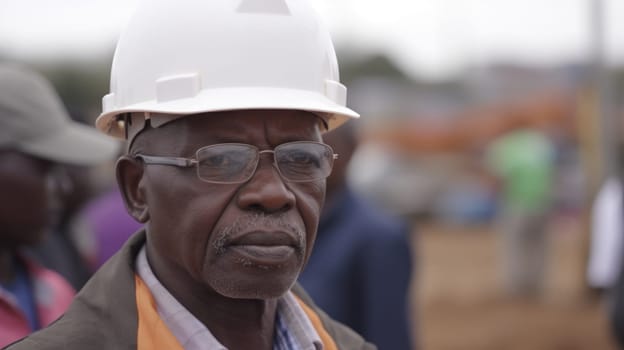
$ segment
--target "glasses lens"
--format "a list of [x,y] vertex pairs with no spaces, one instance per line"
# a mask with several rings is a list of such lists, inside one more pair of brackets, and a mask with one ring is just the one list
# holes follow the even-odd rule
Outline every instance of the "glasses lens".
[[198,177],[203,180],[208,182],[227,183],[236,183],[245,181],[251,176],[257,163],[258,153],[256,149],[251,145],[237,144],[219,144],[201,148],[197,152],[196,157],[198,161]]
[[333,152],[331,148],[324,144],[312,142],[293,142],[280,145],[275,150],[275,160],[283,177],[291,181],[300,182],[317,180],[326,178],[331,172],[333,161]]

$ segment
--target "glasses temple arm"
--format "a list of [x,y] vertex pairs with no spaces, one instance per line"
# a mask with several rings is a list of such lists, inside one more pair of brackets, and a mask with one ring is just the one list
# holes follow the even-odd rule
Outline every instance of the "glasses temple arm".
[[175,157],[150,156],[138,154],[133,156],[142,160],[146,164],[170,165],[174,166],[183,167],[190,167],[194,166],[198,161],[194,159]]

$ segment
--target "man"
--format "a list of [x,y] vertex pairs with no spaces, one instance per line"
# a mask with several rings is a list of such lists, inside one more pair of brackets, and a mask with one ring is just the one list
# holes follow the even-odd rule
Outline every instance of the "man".
[[59,183],[63,178],[59,172],[59,163],[89,165],[104,161],[116,153],[116,146],[114,141],[99,134],[90,128],[72,122],[54,90],[44,78],[26,68],[15,65],[0,64],[0,295],[0,346],[3,346],[47,325],[62,314],[73,298],[75,292],[61,276],[39,265],[25,253],[24,249],[39,242],[52,226],[59,209]]
[[349,326],[382,349],[413,349],[416,342],[411,340],[409,318],[409,290],[412,272],[412,262],[409,243],[410,227],[404,222],[385,213],[354,192],[347,182],[347,172],[350,159],[357,147],[358,141],[354,125],[350,123],[326,134],[323,138],[340,156],[335,162],[331,176],[327,180],[327,196],[320,222],[314,251],[299,281],[319,306],[331,316]]
[[129,214],[146,225],[92,277],[59,322],[8,348],[12,349],[374,349],[354,332],[323,314],[295,282],[312,250],[325,191],[325,179],[331,171],[334,154],[330,147],[321,142],[321,133],[359,115],[345,107],[346,88],[338,82],[336,57],[329,36],[308,4],[301,0],[187,1],[144,1],[119,39],[111,75],[111,93],[103,98],[103,111],[96,123],[100,130],[129,140],[128,154],[120,158],[115,171]]
[[[95,181],[91,167],[72,165],[64,165],[62,169],[64,176],[62,195],[58,218],[50,231],[38,245],[28,248],[29,254],[40,264],[60,274],[76,290],[82,288],[93,272],[89,267],[87,261],[79,248],[90,246],[89,241],[88,231],[82,228],[74,229],[71,225],[80,208],[84,206],[86,201],[95,194]],[[102,166],[111,167],[116,159],[115,154]],[[97,134],[100,138],[105,135]]]
[[551,192],[555,168],[553,143],[543,131],[533,128],[524,121],[520,121],[515,129],[495,139],[489,146],[486,156],[487,164],[500,181],[502,192],[502,211],[500,220],[502,239],[503,267],[504,288],[509,297],[539,300],[544,290],[544,275],[547,267],[548,253],[548,237],[547,226],[553,197]]

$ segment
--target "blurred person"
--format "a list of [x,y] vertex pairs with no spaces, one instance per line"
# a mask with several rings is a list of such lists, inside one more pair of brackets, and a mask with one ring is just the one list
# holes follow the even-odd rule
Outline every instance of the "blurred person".
[[131,236],[143,226],[128,214],[119,188],[116,186],[90,199],[76,216],[72,224],[72,231],[77,233],[77,239],[84,242],[77,245],[81,256],[87,261],[90,271],[94,272],[116,253]]
[[96,133],[93,129],[72,122],[53,88],[43,77],[25,67],[3,63],[0,67],[0,300],[0,347],[5,345],[51,323],[64,312],[74,295],[74,290],[61,276],[35,262],[26,252],[26,248],[38,244],[59,218],[62,184],[68,180],[61,163],[89,165],[104,161],[115,153],[115,142]]
[[623,238],[624,230],[624,209],[622,205],[622,188],[620,180],[616,176],[606,180],[598,191],[592,206],[590,251],[587,269],[587,281],[589,286],[598,292],[607,291],[614,285],[620,272],[622,249],[624,242]]
[[600,187],[593,201],[591,209],[591,235],[590,248],[587,267],[587,282],[592,291],[600,295],[605,291],[609,298],[611,290],[618,280],[623,263],[622,258],[624,247],[624,209],[622,179],[624,175],[624,143],[620,143],[616,148],[616,173],[607,177]]
[[59,273],[77,290],[81,288],[91,275],[92,271],[87,261],[83,256],[79,246],[80,241],[87,240],[88,230],[75,230],[72,224],[83,206],[95,195],[92,182],[91,167],[79,165],[63,165],[63,172],[67,175],[61,185],[62,189],[60,202],[59,217],[55,222],[49,234],[45,235],[41,242],[28,248],[33,258],[42,265]]
[[335,161],[332,173],[327,180],[326,203],[323,209],[313,253],[299,280],[318,305],[324,309],[329,315],[346,324],[382,349],[413,349],[416,343],[410,331],[413,327],[410,317],[409,291],[412,274],[412,260],[410,249],[411,228],[407,223],[386,213],[375,205],[354,192],[347,180],[348,165],[358,143],[354,125],[350,123],[324,135],[323,139],[340,157]]
[[[618,238],[619,244],[617,247],[617,255],[619,259],[617,266],[615,267],[617,276],[607,292],[607,308],[609,313],[611,333],[612,333],[620,349],[624,349],[624,259],[621,259],[621,255],[624,248],[624,241],[621,237]],[[623,206],[620,203],[614,206],[621,210],[619,214],[624,216]],[[619,231],[620,236],[623,232]]]
[[539,298],[543,290],[548,248],[547,226],[552,202],[552,187],[554,172],[554,145],[544,132],[521,124],[517,129],[509,131],[496,139],[489,145],[486,157],[488,166],[498,178],[500,185],[502,207],[499,215],[502,238],[502,268],[505,290],[509,295],[517,297]]
[[624,143],[620,143],[616,149],[617,160],[616,175],[606,178],[596,197],[592,211],[593,216],[592,227],[592,243],[588,268],[588,283],[597,290],[606,292],[606,305],[609,314],[612,333],[620,348],[624,350],[624,261],[622,257],[624,253],[624,185]]
[[[86,274],[88,278],[122,247],[126,240],[141,228],[142,224],[134,219],[127,211],[119,187],[108,179],[99,179],[97,192],[90,188],[88,192],[92,194],[80,201],[80,205],[75,208],[65,224],[64,229],[63,241],[67,241],[69,257],[66,261],[78,260],[82,261],[82,268],[74,271],[73,275],[82,276]],[[114,164],[107,164],[106,169],[100,170],[100,176],[102,171],[114,171]],[[120,150],[116,157],[121,157],[125,153]],[[97,187],[92,185],[87,187]]]
[[127,210],[144,228],[130,238],[127,243],[94,274],[59,321],[7,348],[12,349],[255,349],[375,349],[372,344],[319,309],[296,281],[312,251],[325,194],[325,180],[331,171],[335,155],[332,148],[322,143],[322,133],[360,115],[346,107],[346,87],[339,82],[337,59],[330,37],[309,3],[302,0],[242,1],[161,0],[141,3],[118,41],[111,73],[111,92],[103,98],[103,111],[95,123],[102,132],[128,140],[128,151],[116,163],[117,179]]

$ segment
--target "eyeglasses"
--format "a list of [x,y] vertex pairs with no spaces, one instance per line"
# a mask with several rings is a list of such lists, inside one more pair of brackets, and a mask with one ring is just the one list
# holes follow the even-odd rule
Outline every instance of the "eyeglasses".
[[299,141],[280,144],[272,150],[260,150],[253,145],[236,143],[228,143],[216,144],[202,147],[197,150],[194,159],[190,158],[152,156],[135,153],[134,158],[140,159],[146,164],[168,165],[180,167],[196,167],[198,178],[205,182],[219,184],[234,184],[247,182],[254,174],[257,168],[261,154],[272,153],[274,158],[274,165],[283,179],[292,182],[309,182],[327,178],[331,172],[334,160],[338,157],[328,145],[322,143],[309,141]]

